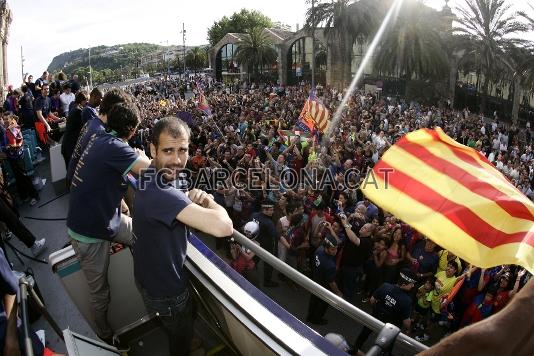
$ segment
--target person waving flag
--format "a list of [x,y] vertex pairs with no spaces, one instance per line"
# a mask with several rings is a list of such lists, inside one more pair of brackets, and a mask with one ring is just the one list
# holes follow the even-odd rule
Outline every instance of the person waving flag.
[[534,203],[513,186],[483,155],[476,150],[458,143],[438,129],[423,129],[409,133],[388,150],[369,173],[362,187],[363,193],[375,203],[398,217],[441,246],[476,266],[487,268],[503,264],[517,264],[534,273]]

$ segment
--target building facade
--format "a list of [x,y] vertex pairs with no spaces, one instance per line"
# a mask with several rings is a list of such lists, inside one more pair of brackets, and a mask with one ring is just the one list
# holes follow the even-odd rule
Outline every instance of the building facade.
[[[168,46],[170,47],[165,47],[160,50],[151,53],[141,57],[139,63],[141,68],[146,68],[150,66],[159,65],[163,64],[167,65],[173,61],[178,57],[183,63],[184,57],[184,51],[183,46]],[[185,54],[194,47],[189,46],[185,46]]]
[[[317,84],[327,84],[336,86],[340,83],[334,83],[332,75],[331,49],[328,45],[324,28],[317,28],[313,35],[309,30],[304,29],[294,32],[276,28],[265,28],[264,35],[270,39],[277,53],[277,60],[269,70],[276,73],[275,77],[280,85],[292,85],[300,81],[311,81],[312,73],[313,52],[315,52],[315,80]],[[227,33],[209,52],[210,67],[214,70],[215,78],[220,81],[230,82],[236,79],[245,80],[248,74],[243,67],[238,64],[235,57],[236,51],[238,47],[248,35],[241,33]],[[366,45],[355,44],[353,49],[352,66],[353,73],[357,70],[367,47]],[[370,65],[365,69],[365,74],[370,74],[372,69]]]
[[0,52],[0,57],[2,60],[0,68],[0,77],[1,93],[3,99],[7,92],[6,86],[8,82],[7,50],[8,41],[9,35],[9,30],[12,20],[12,14],[10,10],[6,0],[2,0],[0,3],[0,39],[1,43]]

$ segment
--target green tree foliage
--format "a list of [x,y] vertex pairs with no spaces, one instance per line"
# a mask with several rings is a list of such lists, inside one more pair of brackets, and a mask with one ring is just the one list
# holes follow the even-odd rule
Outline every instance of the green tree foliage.
[[[158,45],[145,43],[132,43],[112,46],[99,46],[91,48],[91,61],[93,84],[104,82],[109,82],[115,79],[120,80],[122,75],[134,72],[141,57],[145,55],[161,49],[163,47]],[[54,57],[47,70],[53,73],[63,71],[69,78],[75,74],[87,81],[89,77],[89,49],[79,49],[74,51],[63,53]]]
[[248,36],[239,45],[236,52],[236,56],[237,62],[244,65],[247,69],[248,73],[252,74],[252,78],[258,80],[264,67],[275,63],[277,56],[276,50],[274,49],[272,41],[263,32],[263,28],[257,27],[247,31]]
[[208,57],[207,53],[206,48],[202,47],[194,47],[187,53],[185,58],[186,66],[191,69],[195,71],[208,67]]
[[440,34],[438,25],[440,21],[439,13],[417,2],[405,2],[402,7],[398,16],[392,27],[385,33],[380,46],[375,56],[374,69],[378,73],[410,79],[442,79],[447,77],[448,71],[448,56],[444,39]]
[[215,22],[208,30],[208,40],[211,47],[221,40],[227,33],[245,33],[256,27],[265,28],[272,27],[273,24],[270,18],[262,14],[261,12],[254,10],[241,9],[240,12],[236,12],[231,17],[224,16],[220,20]]
[[457,7],[459,27],[455,28],[457,33],[463,34],[469,36],[470,40],[469,48],[476,57],[476,65],[483,76],[482,95],[480,110],[483,114],[485,110],[490,81],[495,80],[496,69],[506,64],[503,60],[507,57],[504,47],[511,44],[521,45],[525,42],[514,37],[519,33],[527,30],[527,26],[517,20],[517,16],[510,11],[511,3],[506,0],[465,0],[465,5]]
[[372,0],[362,0],[358,1],[352,0],[326,0],[322,2],[317,1],[314,7],[309,8],[306,15],[306,27],[310,29],[318,27],[324,27],[325,29],[332,55],[332,63],[336,63],[332,69],[332,84],[342,87],[347,86],[350,81],[351,73],[351,65],[353,44],[357,41],[363,43],[374,33],[378,22],[383,12],[377,2]]

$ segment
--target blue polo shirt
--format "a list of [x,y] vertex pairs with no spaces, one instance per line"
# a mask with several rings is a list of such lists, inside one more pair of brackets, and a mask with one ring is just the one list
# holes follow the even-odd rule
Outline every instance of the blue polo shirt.
[[153,170],[148,170],[139,178],[142,188],[136,191],[133,210],[133,230],[136,237],[136,241],[133,249],[134,273],[136,280],[151,298],[161,298],[174,297],[183,293],[186,289],[188,277],[184,264],[186,256],[188,228],[175,217],[186,207],[192,203],[185,193],[175,188],[169,182],[163,182],[160,175],[156,174]]
[[97,110],[89,105],[86,105],[82,110],[81,117],[84,124],[89,121],[95,119],[99,120],[98,114]]
[[46,119],[50,113],[51,109],[51,100],[48,96],[44,97],[43,95],[39,95],[36,99],[35,97],[34,106],[34,112],[41,111],[44,118]]
[[402,327],[402,322],[410,317],[412,306],[412,302],[410,296],[398,286],[387,283],[385,283],[373,293],[376,303],[373,309],[373,315],[377,317],[382,321],[387,323],[391,323],[399,327]]
[[315,255],[315,267],[313,273],[313,277],[314,281],[326,288],[329,289],[329,284],[335,280],[336,276],[336,265],[335,256],[330,255],[325,252],[323,245],[317,248]]
[[87,243],[96,242],[100,240],[112,240],[116,235],[120,226],[121,214],[121,201],[127,189],[127,181],[125,177],[134,165],[138,157],[137,153],[125,142],[111,134],[104,134],[92,136],[76,167],[71,186],[67,226],[71,237],[79,241]]
[[67,183],[72,181],[77,164],[89,141],[94,134],[98,134],[105,133],[105,126],[104,122],[97,118],[90,120],[83,126],[81,130],[75,147],[71,157],[67,171],[66,177]]

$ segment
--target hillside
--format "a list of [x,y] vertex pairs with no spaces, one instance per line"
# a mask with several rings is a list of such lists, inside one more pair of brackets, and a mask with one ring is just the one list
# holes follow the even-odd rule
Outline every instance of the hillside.
[[[157,50],[163,48],[163,46],[145,43],[131,43],[112,46],[99,46],[91,48],[91,63],[93,78],[93,83],[116,80],[122,76],[131,76],[138,70],[137,65],[140,57]],[[48,68],[50,72],[55,73],[62,71],[67,74],[69,78],[74,74],[78,74],[82,80],[88,78],[89,68],[89,57],[88,48],[63,53],[53,58]]]

